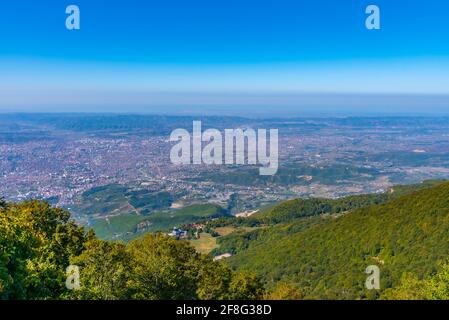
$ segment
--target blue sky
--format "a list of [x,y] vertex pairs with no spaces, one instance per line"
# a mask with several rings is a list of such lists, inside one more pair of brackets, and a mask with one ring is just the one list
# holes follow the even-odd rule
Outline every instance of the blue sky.
[[[449,43],[449,2],[440,0],[376,0],[254,1],[250,0],[202,1],[142,1],[138,0],[118,1],[88,0],[54,1],[47,0],[21,1],[2,2],[0,9],[0,111],[90,111],[155,112],[173,110],[188,112],[194,108],[226,111],[233,108],[274,110],[283,106],[290,110],[378,111],[413,112],[449,112]],[[81,12],[81,31],[68,31],[65,27],[65,7],[70,4],[79,5]],[[375,31],[365,29],[365,9],[371,3],[381,8],[381,30]]]

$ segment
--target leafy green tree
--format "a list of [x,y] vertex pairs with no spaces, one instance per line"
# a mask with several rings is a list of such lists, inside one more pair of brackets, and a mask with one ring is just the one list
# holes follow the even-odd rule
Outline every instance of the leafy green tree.
[[388,300],[449,300],[449,264],[441,264],[441,269],[435,274],[428,279],[420,280],[413,274],[409,273],[405,273],[402,278],[400,285],[394,288],[389,289],[384,292],[381,299]]
[[196,299],[196,292],[197,266],[199,258],[199,254],[187,242],[160,235],[147,234],[143,238],[134,240],[129,244],[128,251],[132,256],[133,262],[131,274],[130,286],[134,293],[132,298],[143,299]]
[[227,299],[229,295],[229,287],[232,277],[232,271],[225,264],[213,261],[203,256],[198,260],[200,268],[199,267],[197,278],[198,278],[198,282],[197,294],[199,299],[206,300],[220,300]]
[[388,289],[382,294],[381,299],[384,300],[424,300],[428,298],[424,291],[424,287],[425,283],[417,278],[414,274],[410,273],[404,273],[401,279],[401,283],[397,287]]
[[97,239],[93,239],[86,243],[85,248],[81,255],[71,259],[71,264],[76,265],[80,268],[80,290],[74,291],[72,297],[84,299],[107,300],[128,299],[132,296],[128,286],[130,276],[132,261],[130,254],[127,252],[126,247],[123,243],[103,241]]
[[47,202],[31,201],[26,201],[20,204],[10,204],[0,210],[0,296],[5,299],[37,299],[58,298],[65,290],[65,270],[69,263],[70,257],[80,254],[83,249],[86,236],[83,228],[79,227],[71,220],[68,212],[58,208],[52,208]]
[[279,281],[275,287],[275,288],[265,294],[264,299],[269,300],[300,300],[304,299],[305,295],[303,290],[297,285],[293,283],[285,281]]
[[423,290],[428,300],[449,300],[449,263],[443,265],[440,271],[435,275],[425,282],[424,290]]

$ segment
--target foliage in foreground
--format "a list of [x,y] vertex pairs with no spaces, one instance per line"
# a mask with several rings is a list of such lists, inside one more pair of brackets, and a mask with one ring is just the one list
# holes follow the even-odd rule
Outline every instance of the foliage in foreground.
[[[250,273],[234,272],[226,266],[198,253],[186,242],[160,235],[149,234],[126,245],[119,242],[100,241],[92,232],[87,232],[72,221],[68,212],[61,209],[51,207],[48,203],[36,201],[26,201],[20,204],[7,204],[1,201],[0,212],[0,298],[5,299],[258,299],[265,293],[257,277]],[[65,287],[66,277],[65,270],[70,265],[77,265],[80,270],[80,290],[69,290]]]
[[[91,232],[87,232],[72,221],[68,212],[38,201],[28,201],[18,204],[10,204],[0,200],[0,298],[5,299],[274,299],[449,299],[449,183],[432,183],[432,185],[396,189],[388,197],[384,195],[362,196],[333,200],[290,201],[270,209],[267,213],[247,220],[264,226],[255,230],[238,232],[220,239],[220,249],[235,254],[226,264],[215,262],[208,257],[197,253],[188,243],[158,234],[148,234],[127,244],[100,240]],[[381,291],[367,291],[364,286],[366,265],[377,264],[381,270]],[[81,290],[71,291],[65,288],[66,268],[70,265],[80,266]],[[227,218],[212,221],[217,225],[245,221]]]
[[401,283],[398,287],[386,290],[381,299],[390,300],[449,300],[449,263],[442,263],[440,271],[428,279],[420,280],[412,273],[405,273],[402,278]]

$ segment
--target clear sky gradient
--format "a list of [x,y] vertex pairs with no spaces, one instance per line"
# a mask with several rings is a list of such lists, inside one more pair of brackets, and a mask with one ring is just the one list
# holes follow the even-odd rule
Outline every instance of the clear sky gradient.
[[[300,1],[207,0],[121,1],[85,0],[58,1],[40,0],[2,2],[0,9],[0,110],[10,111],[190,112],[196,111],[232,113],[244,110],[248,112],[334,112],[428,112],[449,113],[449,2],[441,0],[330,0]],[[81,12],[81,31],[68,31],[65,27],[65,7],[70,4],[79,5]],[[381,8],[381,30],[375,31],[365,29],[365,9],[371,3]]]

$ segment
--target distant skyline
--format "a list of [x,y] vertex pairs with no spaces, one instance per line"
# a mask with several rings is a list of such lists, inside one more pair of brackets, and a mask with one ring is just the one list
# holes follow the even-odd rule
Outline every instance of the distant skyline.
[[[235,0],[221,1],[136,1],[75,0],[68,2],[20,0],[3,4],[0,13],[0,112],[113,112],[166,113],[268,114],[272,113],[300,115],[304,113],[449,113],[449,3],[440,0],[392,1],[381,0],[367,1],[324,0],[314,1],[285,0],[271,1]],[[77,4],[81,11],[81,31],[70,31],[65,28],[65,7],[70,4]],[[381,8],[381,30],[366,30],[365,25],[365,8],[372,3]]]

